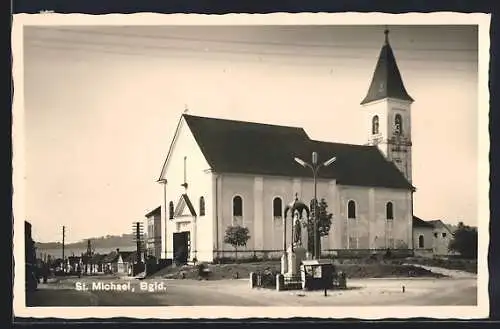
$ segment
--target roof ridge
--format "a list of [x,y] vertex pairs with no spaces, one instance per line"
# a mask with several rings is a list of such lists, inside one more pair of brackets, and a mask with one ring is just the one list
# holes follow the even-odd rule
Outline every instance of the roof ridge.
[[162,207],[161,205],[156,207],[155,208],[147,213],[146,213],[145,217],[150,217],[152,215],[157,212],[161,212],[161,207]]
[[363,148],[368,148],[372,149],[377,147],[374,145],[357,144],[353,143],[335,142],[329,141],[324,141],[312,139],[311,139],[308,141],[315,143],[320,143],[337,145],[341,145],[358,147]]
[[264,126],[273,127],[289,128],[294,129],[305,130],[303,127],[287,125],[275,124],[265,123],[253,121],[248,121],[231,119],[216,117],[201,116],[197,115],[183,114],[184,117],[189,117],[201,119],[207,119],[212,120],[229,122],[233,123],[248,124]]

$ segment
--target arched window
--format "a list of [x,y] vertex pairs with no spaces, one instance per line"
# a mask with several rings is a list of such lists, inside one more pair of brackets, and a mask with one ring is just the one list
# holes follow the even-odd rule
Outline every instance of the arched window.
[[400,114],[396,114],[395,116],[394,127],[395,134],[400,135],[403,133],[403,126],[402,117]]
[[171,201],[170,200],[169,207],[169,219],[173,219],[174,217],[174,203]]
[[376,114],[372,119],[372,134],[374,135],[379,133],[379,118]]
[[237,216],[241,217],[243,212],[242,211],[242,198],[239,196],[235,196],[233,199],[233,216]]
[[388,202],[386,205],[386,219],[388,220],[392,220],[394,219],[393,208],[393,204],[392,202]]
[[283,216],[282,199],[279,197],[277,197],[273,199],[273,214],[274,218],[280,218]]
[[203,196],[201,196],[199,202],[199,216],[205,216],[205,201]]
[[355,219],[356,217],[356,205],[354,201],[352,200],[351,199],[348,203],[347,207],[348,217],[350,219]]
[[419,248],[424,248],[424,236],[422,235],[420,235],[418,240]]

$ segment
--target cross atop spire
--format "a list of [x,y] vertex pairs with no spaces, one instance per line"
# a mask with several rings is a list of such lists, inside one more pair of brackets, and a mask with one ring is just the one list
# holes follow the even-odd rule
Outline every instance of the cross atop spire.
[[386,25],[384,32],[385,36],[385,44],[387,45],[389,44],[389,40],[388,35],[389,35],[389,31]]

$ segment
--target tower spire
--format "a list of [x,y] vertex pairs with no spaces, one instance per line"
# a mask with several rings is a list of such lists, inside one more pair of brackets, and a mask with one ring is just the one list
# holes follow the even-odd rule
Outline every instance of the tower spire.
[[375,101],[387,98],[393,98],[405,101],[413,102],[413,100],[406,90],[390,44],[388,38],[389,31],[387,26],[384,31],[385,37],[385,41],[381,49],[377,63],[374,71],[372,80],[367,94],[361,103],[363,105]]

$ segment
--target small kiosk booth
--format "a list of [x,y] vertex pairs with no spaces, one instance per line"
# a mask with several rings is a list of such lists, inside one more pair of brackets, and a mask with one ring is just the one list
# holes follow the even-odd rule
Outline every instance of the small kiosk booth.
[[[300,269],[302,282],[302,288],[305,290],[322,290],[331,289],[339,285],[339,279],[334,266],[332,260],[304,260],[301,265]],[[342,283],[345,285],[345,282]]]

